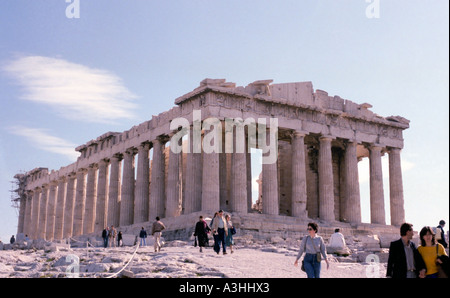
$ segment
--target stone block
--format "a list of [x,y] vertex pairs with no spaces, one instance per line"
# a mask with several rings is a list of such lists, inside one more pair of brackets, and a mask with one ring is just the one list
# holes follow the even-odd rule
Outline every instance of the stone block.
[[[134,246],[139,240],[137,236],[132,234],[123,234],[122,237],[122,242],[124,246]],[[147,239],[149,239],[148,237]]]

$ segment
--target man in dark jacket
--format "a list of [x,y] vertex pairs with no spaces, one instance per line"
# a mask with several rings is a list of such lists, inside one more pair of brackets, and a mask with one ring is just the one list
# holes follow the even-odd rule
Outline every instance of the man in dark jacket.
[[414,243],[411,241],[413,234],[412,224],[404,223],[400,228],[401,239],[391,242],[390,246],[386,276],[394,278],[418,278],[416,277],[424,278],[426,273],[426,267],[424,262]]

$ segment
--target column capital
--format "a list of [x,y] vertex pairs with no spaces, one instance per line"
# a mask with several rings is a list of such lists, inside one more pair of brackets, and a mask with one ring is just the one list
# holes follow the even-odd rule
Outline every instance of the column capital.
[[77,170],[77,175],[78,173],[82,174],[86,174],[88,171],[88,169],[84,168],[80,168],[78,169]]
[[336,138],[336,137],[329,135],[320,135],[319,137],[319,141],[330,141],[330,142]]
[[290,134],[291,138],[304,137],[309,134],[308,133],[307,131],[297,130],[293,130]]

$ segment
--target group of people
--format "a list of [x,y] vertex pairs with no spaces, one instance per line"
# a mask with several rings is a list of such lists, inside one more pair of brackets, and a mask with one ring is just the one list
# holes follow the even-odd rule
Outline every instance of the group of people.
[[222,210],[217,211],[208,226],[207,222],[203,219],[203,215],[199,217],[199,220],[196,224],[194,234],[201,253],[203,251],[203,247],[209,247],[209,240],[208,236],[212,231],[214,242],[213,250],[219,255],[221,248],[223,255],[227,254],[226,246],[230,247],[230,253],[234,253],[233,248],[234,245],[233,236],[236,232],[236,231],[231,221],[231,216],[228,214],[224,215],[224,211]]
[[[417,248],[412,239],[414,234],[413,229],[413,225],[409,223],[403,223],[400,228],[401,239],[391,242],[389,252],[386,276],[394,278],[429,278],[448,277],[449,273],[448,257],[445,248],[447,248],[444,231],[445,221],[441,220],[436,229],[427,226],[422,228],[419,234],[420,238],[420,244]],[[308,235],[302,239],[297,257],[293,265],[298,266],[300,257],[305,253],[302,263],[302,270],[306,272],[308,278],[320,278],[321,266],[321,261],[324,260],[329,270],[329,263],[327,257],[326,247],[323,238],[317,235],[318,231],[318,225],[312,221],[307,227]],[[337,228],[330,239],[330,245],[338,246],[345,245],[345,239]]]
[[117,232],[117,231],[113,225],[110,226],[112,227],[107,227],[102,231],[102,235],[103,243],[104,248],[111,247],[116,247],[116,237],[117,239],[117,245],[118,247],[122,246],[122,233],[121,231]]
[[448,276],[448,257],[446,252],[447,244],[445,240],[445,234],[443,228],[445,225],[445,221],[441,220],[438,227],[435,229],[428,226],[423,227],[419,233],[420,240],[420,244],[417,248],[412,239],[414,234],[413,229],[413,225],[409,223],[405,223],[401,225],[400,230],[401,239],[391,242],[387,268],[387,277],[398,278],[437,278],[441,275]]
[[[154,248],[155,252],[159,252],[161,249],[161,239],[162,231],[166,228],[163,222],[161,222],[160,218],[156,216],[156,221],[153,223],[152,228],[151,235],[154,236]],[[140,239],[140,246],[146,246],[146,239],[148,235],[147,234],[146,230],[142,227],[139,235]]]

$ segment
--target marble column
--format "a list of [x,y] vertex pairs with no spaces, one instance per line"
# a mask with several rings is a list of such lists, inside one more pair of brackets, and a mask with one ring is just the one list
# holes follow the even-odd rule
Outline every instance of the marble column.
[[130,225],[134,223],[134,202],[135,180],[135,155],[136,153],[135,148],[130,148],[125,151],[124,155],[123,176],[121,194],[120,219],[120,226],[125,226]]
[[108,199],[109,183],[108,185],[109,177],[109,159],[103,159],[99,161],[98,166],[99,167],[98,174],[97,202],[96,207],[96,214],[95,219],[94,232],[102,232],[107,225],[107,215]]
[[370,154],[369,158],[370,170],[370,205],[371,223],[386,225],[385,215],[384,192],[383,183],[382,164],[381,153],[382,147],[373,145],[368,147]]
[[149,157],[150,143],[142,143],[138,148],[138,163],[137,168],[136,189],[136,193],[134,209],[134,222],[139,223],[148,221],[149,217],[149,201],[150,167]]
[[115,154],[111,159],[111,172],[110,176],[108,205],[107,220],[107,225],[113,225],[116,227],[118,227],[120,223],[120,212],[121,194],[121,190],[122,162],[122,154]]
[[403,195],[403,186],[400,153],[401,149],[397,148],[389,148],[389,174],[390,196],[390,205],[391,221],[391,225],[398,226],[405,222],[404,198]]
[[73,236],[83,235],[83,225],[85,213],[86,195],[86,188],[87,180],[86,182],[87,173],[87,169],[81,169],[77,170],[76,177],[77,183],[76,190],[75,207],[74,211],[73,232]]
[[357,147],[357,143],[353,141],[349,141],[346,146],[344,161],[345,185],[346,198],[345,201],[345,213],[344,217],[347,222],[354,223],[361,223],[361,210],[360,195],[359,182],[358,163],[356,147]]
[[305,146],[304,141],[305,133],[296,131],[292,135],[292,216],[294,217],[307,218],[306,207],[307,200],[306,177],[306,167]]
[[29,236],[30,237],[31,236],[32,216],[32,200],[34,193],[33,191],[27,191],[26,196],[25,216],[24,217],[24,234]]
[[57,199],[55,217],[55,222],[54,239],[59,240],[63,238],[64,218],[64,213],[66,196],[67,182],[67,178],[65,177],[61,177],[58,181],[58,188]]
[[190,132],[189,144],[190,148],[190,153],[187,153],[186,164],[186,176],[185,199],[185,214],[189,214],[201,210],[202,186],[202,155],[201,150],[197,150],[196,152],[200,151],[200,153],[194,153],[193,129],[191,129]]
[[74,209],[75,205],[76,187],[76,173],[69,173],[68,177],[65,208],[64,215],[64,223],[63,238],[67,238],[72,236],[73,234]]
[[217,150],[210,153],[203,152],[202,157],[202,210],[203,211],[212,213],[218,211],[220,208],[220,183],[219,154]]
[[181,198],[182,182],[180,174],[181,159],[182,155],[181,153],[175,153],[169,148],[169,158],[168,169],[166,197],[166,208],[165,217],[175,217],[180,215],[182,210],[182,202]]
[[319,137],[320,144],[318,162],[319,190],[319,219],[326,221],[335,221],[334,210],[334,188],[333,179],[332,158],[331,145],[332,137]]
[[86,192],[85,212],[83,226],[83,234],[89,234],[94,232],[94,228],[96,211],[97,198],[98,176],[98,164],[91,164],[88,169],[87,179]]
[[164,209],[165,209],[164,203],[165,195],[165,163],[164,144],[161,139],[157,139],[152,141],[153,147],[153,155],[151,175],[150,195],[149,216],[149,220],[152,221],[158,216],[163,217],[165,213]]
[[41,193],[42,191],[40,187],[39,187],[34,190],[32,208],[32,216],[31,214],[32,222],[30,239],[37,239],[38,237],[38,228],[37,230],[39,223],[39,209]]
[[[271,163],[262,165],[262,213],[265,214],[275,215],[279,215],[279,202],[278,179],[278,171],[277,167],[278,161]],[[268,129],[266,135],[266,144],[270,143],[270,134]],[[266,153],[263,153],[263,160],[266,155],[268,157],[270,152]]]
[[247,155],[246,157],[247,150],[246,145],[245,134],[242,130],[244,129],[243,124],[241,124],[235,127],[235,133],[233,133],[233,153],[231,153],[231,191],[232,189],[231,198],[231,205],[234,212],[244,213],[248,213],[247,188]]
[[25,233],[24,232],[24,227],[26,208],[26,197],[25,195],[21,195],[19,202],[19,216],[18,223],[17,234]]
[[49,188],[48,184],[43,184],[42,186],[42,190],[40,202],[39,220],[38,231],[38,239],[46,239],[46,235],[47,215],[47,208],[49,193]]
[[50,184],[49,196],[48,200],[47,209],[47,219],[46,234],[46,238],[44,238],[48,241],[53,241],[54,239],[55,223],[56,212],[57,194],[58,182],[56,181],[51,181]]

